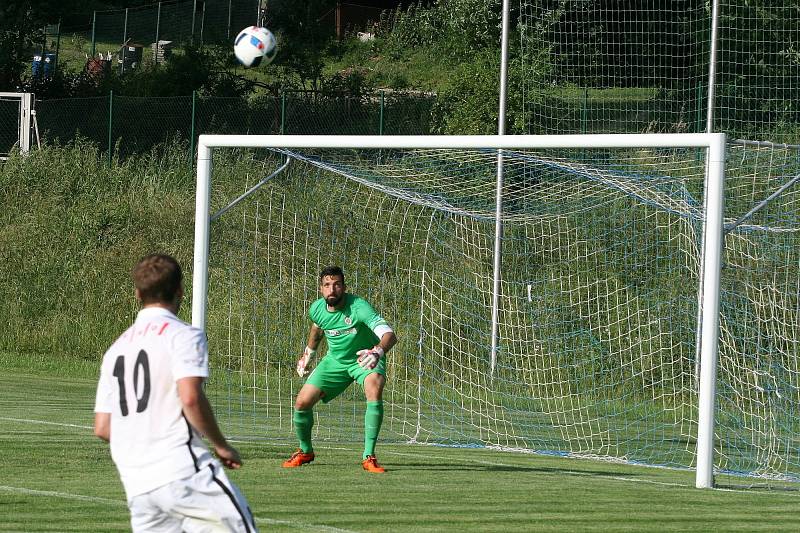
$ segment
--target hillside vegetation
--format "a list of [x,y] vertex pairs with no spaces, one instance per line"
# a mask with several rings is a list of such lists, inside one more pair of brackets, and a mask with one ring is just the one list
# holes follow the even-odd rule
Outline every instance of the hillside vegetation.
[[184,148],[169,147],[107,166],[95,146],[79,141],[64,147],[51,147],[23,157],[16,155],[0,166],[0,291],[4,296],[0,301],[0,321],[3,331],[0,337],[0,350],[46,357],[71,356],[95,360],[107,344],[134,316],[136,309],[129,272],[138,257],[157,249],[173,254],[185,264],[191,264],[194,176]]

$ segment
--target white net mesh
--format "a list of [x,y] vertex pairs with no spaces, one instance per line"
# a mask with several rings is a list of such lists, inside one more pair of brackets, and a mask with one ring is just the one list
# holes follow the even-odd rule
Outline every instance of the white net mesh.
[[[219,415],[242,436],[293,440],[291,421],[293,398],[301,384],[293,369],[307,337],[307,307],[317,296],[317,273],[330,263],[344,266],[350,291],[367,298],[393,325],[401,341],[389,356],[386,416],[380,440],[464,446],[489,446],[680,467],[694,467],[697,429],[697,295],[703,213],[704,151],[695,149],[565,149],[505,152],[504,225],[497,367],[491,371],[491,340],[496,152],[489,150],[332,150],[227,153],[248,171],[249,184],[234,172],[223,175],[220,183],[237,185],[216,197],[220,205],[274,170],[288,154],[293,160],[288,169],[212,224],[208,329],[215,356],[214,401]],[[727,156],[726,234],[722,276],[715,464],[720,471],[794,480],[800,472],[797,419],[800,408],[800,280],[798,197],[800,162],[793,148],[736,144]],[[361,441],[364,401],[356,385],[330,405],[317,407],[316,439]]]
[[[694,149],[573,150],[505,151],[504,228],[497,367],[492,373],[490,352],[496,152],[489,150],[326,150],[295,152],[228,152],[229,161],[247,169],[247,180],[235,172],[217,171],[219,206],[274,170],[287,154],[294,158],[288,169],[212,224],[208,329],[214,356],[213,398],[218,415],[240,436],[294,440],[291,422],[293,398],[302,383],[293,370],[308,333],[307,308],[317,296],[317,274],[327,264],[343,265],[350,291],[367,298],[393,325],[401,341],[389,356],[386,416],[380,440],[464,446],[490,446],[681,467],[694,466],[697,428],[697,372],[695,348],[705,152]],[[731,147],[728,162],[725,254],[723,258],[715,463],[720,471],[794,480],[799,473],[797,413],[800,408],[800,302],[797,182],[800,166],[793,148],[738,145]],[[355,385],[333,403],[318,407],[314,438],[358,442],[363,436],[363,394]]]
[[[704,158],[696,149],[505,151],[503,270],[499,316],[500,349],[494,374],[490,366],[496,153],[491,150],[332,150],[291,154],[295,160],[286,171],[212,225],[208,330],[218,367],[212,386],[217,413],[242,435],[292,440],[291,409],[301,382],[292,369],[307,339],[307,307],[317,296],[317,274],[326,264],[343,266],[351,292],[367,298],[396,329],[401,342],[389,355],[386,416],[380,439],[468,446],[496,446],[551,453],[587,455],[664,465],[691,466],[696,432],[695,340]],[[356,385],[341,398],[317,409],[316,438],[357,441],[363,438],[363,395]],[[262,155],[263,169],[253,164],[252,185],[279,165],[279,155]]]
[[735,144],[730,149],[728,158],[726,208],[729,233],[726,237],[722,272],[717,435],[719,439],[717,462],[721,468],[770,477],[796,477],[800,471],[798,412],[800,408],[800,298],[800,185],[800,163],[797,148]]
[[[515,25],[515,48],[522,62],[532,68],[510,71],[509,88],[521,91],[526,126],[521,132],[533,134],[663,132],[706,132],[713,2],[702,0],[656,0],[624,3],[587,0],[520,0]],[[800,19],[800,4],[795,0],[772,2],[764,0],[719,0],[713,131],[725,131],[730,138],[769,140],[796,144],[799,119],[797,89],[800,81],[797,30]]]

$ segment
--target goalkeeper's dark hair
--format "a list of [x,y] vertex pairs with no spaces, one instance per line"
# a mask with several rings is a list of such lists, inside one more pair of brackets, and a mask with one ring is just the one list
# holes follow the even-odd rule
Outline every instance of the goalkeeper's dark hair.
[[165,303],[173,302],[180,289],[183,277],[181,268],[177,260],[167,254],[152,254],[141,258],[132,271],[134,284],[139,293],[142,304]]
[[325,276],[336,276],[340,277],[343,283],[345,282],[345,278],[344,273],[341,267],[337,266],[326,266],[320,273],[319,278],[320,286]]

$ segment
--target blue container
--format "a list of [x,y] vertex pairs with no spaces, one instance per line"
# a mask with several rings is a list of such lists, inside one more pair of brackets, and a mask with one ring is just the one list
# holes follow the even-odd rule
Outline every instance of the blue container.
[[44,56],[43,66],[43,70],[44,78],[47,79],[51,78],[53,76],[55,69],[55,63],[56,57],[54,53],[46,53]]
[[42,72],[42,56],[37,54],[38,55],[34,55],[31,66],[32,70],[32,77],[37,78],[41,76]]
[[44,55],[38,54],[34,55],[31,65],[32,78],[38,78],[42,77],[45,79],[49,79],[54,75],[56,55],[53,53],[45,53]]

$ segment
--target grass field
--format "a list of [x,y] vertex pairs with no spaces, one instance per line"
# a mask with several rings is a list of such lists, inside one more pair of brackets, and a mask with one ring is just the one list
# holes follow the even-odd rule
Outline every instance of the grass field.
[[[360,470],[360,445],[318,442],[316,463],[296,470],[283,470],[279,464],[295,446],[292,442],[250,440],[236,442],[245,459],[244,467],[230,475],[247,496],[261,529],[277,531],[687,531],[797,531],[800,527],[798,487],[789,485],[768,490],[750,486],[747,478],[717,479],[719,490],[694,490],[692,472],[486,450],[406,445],[379,446],[378,454],[389,473],[379,477]],[[65,362],[55,358],[34,358],[0,352],[0,447],[3,451],[3,474],[0,480],[0,531],[127,531],[128,517],[123,491],[105,444],[94,437],[91,430],[95,377],[94,361]]]

